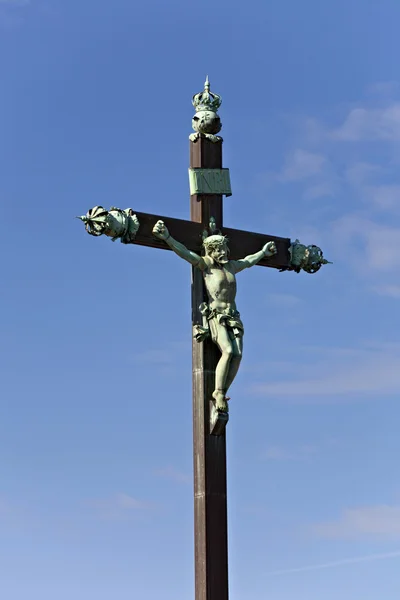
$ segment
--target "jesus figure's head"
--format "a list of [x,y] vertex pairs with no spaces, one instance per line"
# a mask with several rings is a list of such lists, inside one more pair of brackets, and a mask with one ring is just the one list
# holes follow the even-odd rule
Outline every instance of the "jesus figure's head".
[[225,264],[229,262],[229,251],[227,243],[228,241],[226,237],[221,235],[212,235],[204,239],[203,245],[205,249],[206,256],[210,257],[219,264]]

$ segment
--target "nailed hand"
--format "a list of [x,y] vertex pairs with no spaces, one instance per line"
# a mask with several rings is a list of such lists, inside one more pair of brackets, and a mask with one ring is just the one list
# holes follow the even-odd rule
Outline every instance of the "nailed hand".
[[168,230],[163,221],[159,220],[155,225],[153,229],[153,234],[160,239],[164,240],[168,239],[170,235]]
[[275,243],[276,242],[271,241],[264,245],[263,250],[266,257],[269,257],[274,255],[277,253],[277,249]]

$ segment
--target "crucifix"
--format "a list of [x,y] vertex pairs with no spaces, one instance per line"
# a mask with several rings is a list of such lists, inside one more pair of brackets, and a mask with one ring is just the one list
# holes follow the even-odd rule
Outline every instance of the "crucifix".
[[81,217],[89,234],[96,236],[105,235],[126,244],[135,244],[170,250],[192,265],[193,447],[194,475],[195,569],[195,600],[228,600],[227,478],[226,465],[226,426],[229,416],[227,393],[238,371],[242,356],[244,327],[236,305],[236,275],[244,269],[257,265],[287,271],[315,273],[328,261],[324,259],[321,249],[314,245],[307,246],[287,238],[227,228],[223,225],[223,197],[232,195],[228,169],[222,167],[222,139],[219,135],[222,126],[218,112],[222,97],[210,91],[210,84],[207,78],[203,91],[193,96],[192,102],[195,109],[192,125],[194,132],[189,136],[190,152],[189,182],[190,188],[190,221],[138,212],[129,209],[94,207]]

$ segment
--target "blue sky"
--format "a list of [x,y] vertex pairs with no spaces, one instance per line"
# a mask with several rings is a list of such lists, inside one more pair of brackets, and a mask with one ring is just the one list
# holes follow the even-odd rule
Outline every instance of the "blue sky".
[[225,225],[318,243],[334,263],[313,276],[256,268],[239,275],[238,305],[246,326],[244,361],[232,391],[228,442],[231,600],[398,600],[400,592],[399,365],[400,130],[399,5],[396,0],[280,0],[212,3],[70,0],[0,0],[0,143],[2,230],[0,485],[0,592],[6,600],[181,599],[193,597],[190,268],[170,253],[91,238],[73,217],[98,204],[188,219],[188,136],[191,130],[191,95],[201,90],[206,73],[223,100],[224,165],[230,169],[234,195],[225,200]]

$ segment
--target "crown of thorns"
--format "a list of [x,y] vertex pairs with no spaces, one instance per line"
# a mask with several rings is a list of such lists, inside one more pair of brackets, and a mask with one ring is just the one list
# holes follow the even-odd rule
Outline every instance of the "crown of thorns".
[[228,241],[229,241],[227,237],[222,235],[211,235],[204,239],[203,244],[204,248],[207,250],[211,250],[221,246],[222,245],[227,245]]

